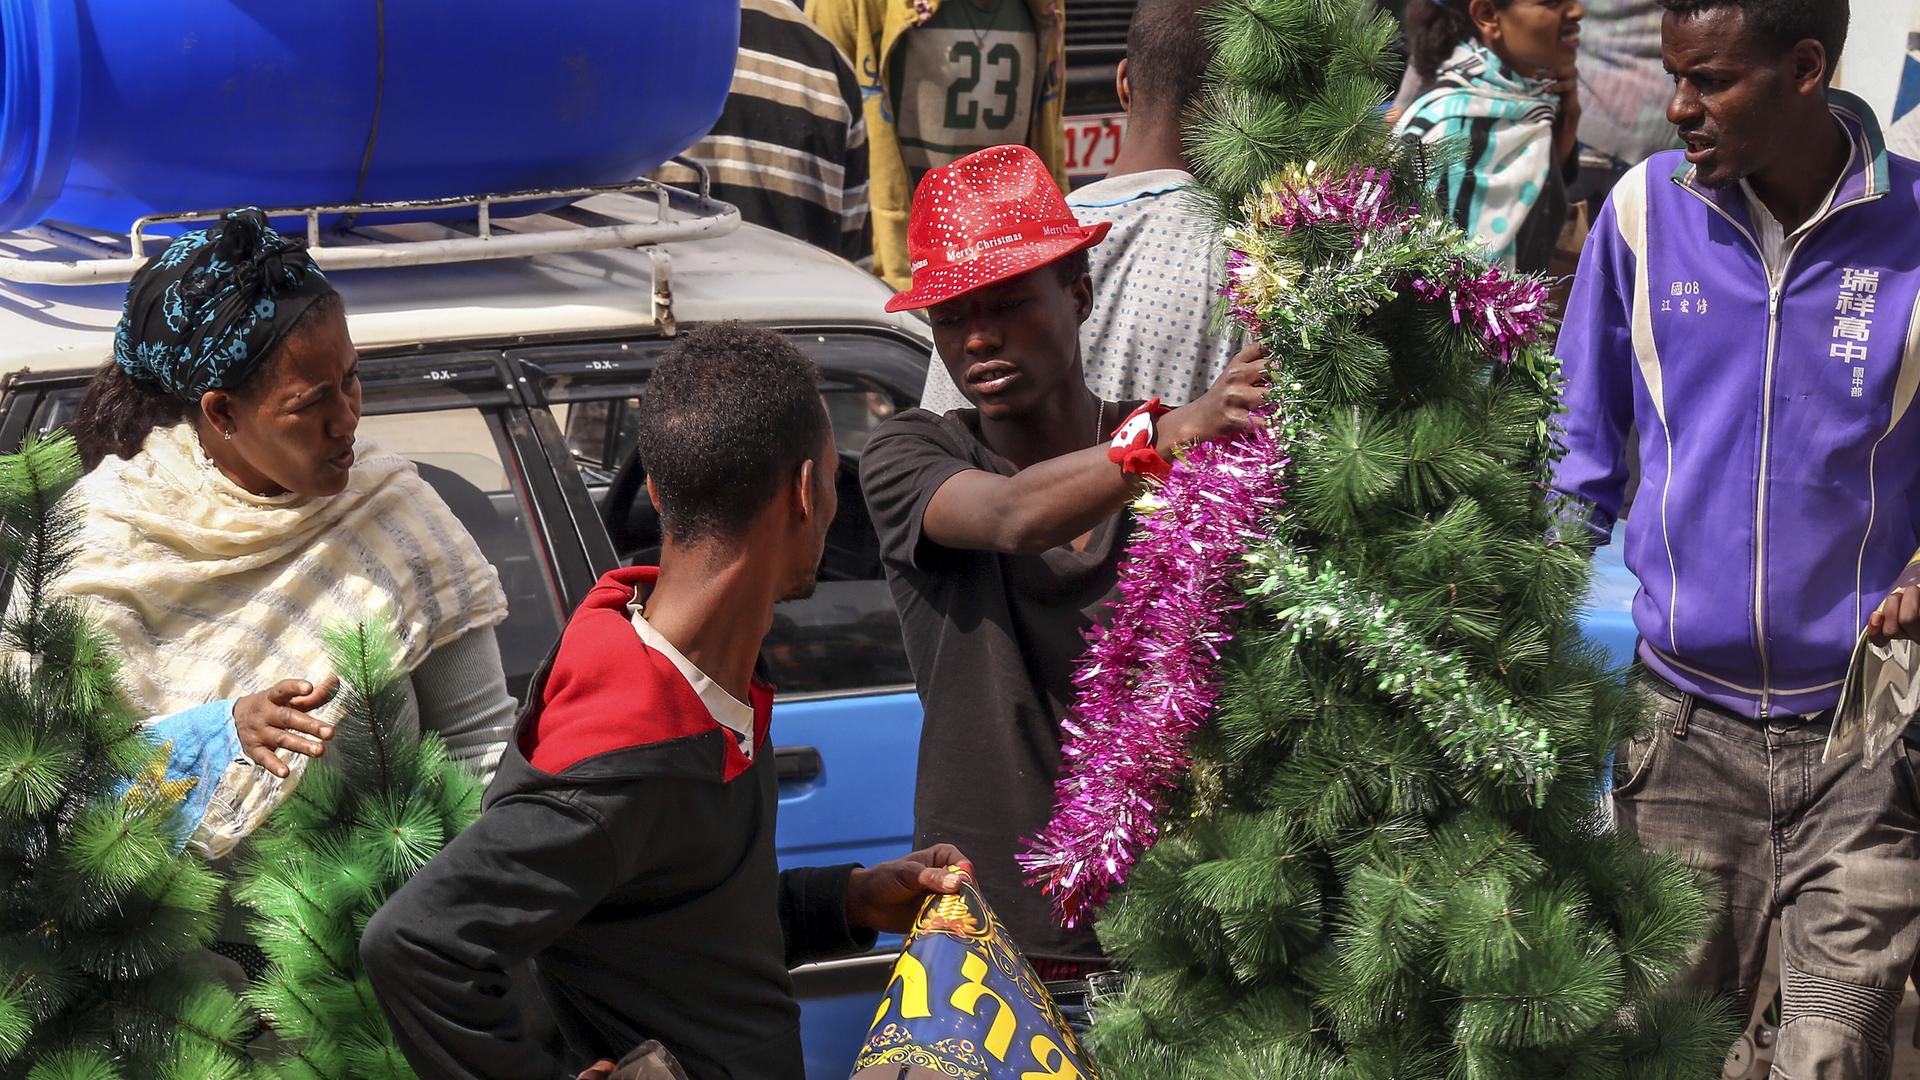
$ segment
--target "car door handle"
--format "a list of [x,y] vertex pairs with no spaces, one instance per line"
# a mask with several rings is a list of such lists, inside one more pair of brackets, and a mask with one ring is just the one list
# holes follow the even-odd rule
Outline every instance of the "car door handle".
[[811,746],[781,746],[775,748],[775,760],[776,776],[779,783],[799,782],[817,779],[824,771],[823,759],[818,749]]

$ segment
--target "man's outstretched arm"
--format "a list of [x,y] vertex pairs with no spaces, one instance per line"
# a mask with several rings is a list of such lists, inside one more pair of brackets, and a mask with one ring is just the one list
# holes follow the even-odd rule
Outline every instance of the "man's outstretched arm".
[[[918,537],[946,548],[1020,554],[1038,553],[1068,542],[1118,513],[1138,492],[1138,477],[1125,473],[1110,460],[1105,443],[1029,466],[1009,478],[956,462],[940,476],[941,464],[926,455],[877,437],[863,460],[862,477],[876,519],[914,519]],[[1238,354],[1207,395],[1160,418],[1156,447],[1170,460],[1174,448],[1251,431],[1265,396],[1265,352],[1256,345]]]

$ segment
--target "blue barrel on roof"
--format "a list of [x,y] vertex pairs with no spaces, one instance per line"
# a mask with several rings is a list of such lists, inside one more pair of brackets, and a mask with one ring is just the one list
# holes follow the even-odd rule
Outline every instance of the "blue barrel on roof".
[[698,140],[716,121],[730,86],[738,42],[739,0],[401,0],[301,3],[280,0],[0,0],[0,232],[53,220],[121,233],[141,214],[236,206],[330,205],[614,183],[635,178]]

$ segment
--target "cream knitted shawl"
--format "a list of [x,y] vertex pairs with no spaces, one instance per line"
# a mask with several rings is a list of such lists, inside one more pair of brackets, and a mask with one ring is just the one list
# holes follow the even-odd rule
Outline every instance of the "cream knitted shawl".
[[[155,430],[132,459],[109,458],[76,485],[71,496],[83,518],[78,557],[59,585],[61,592],[85,599],[90,614],[122,647],[124,692],[136,710],[155,718],[264,690],[283,678],[321,679],[329,672],[320,633],[329,626],[371,619],[390,621],[403,645],[405,667],[411,671],[436,647],[506,618],[506,604],[497,573],[447,506],[406,459],[361,438],[346,490],[331,497],[257,496],[237,486],[208,460],[191,423]],[[196,845],[220,855],[291,791],[307,758],[281,752],[296,771],[284,782],[262,769],[236,761],[221,780],[213,811],[195,834]],[[231,839],[208,841],[209,829],[235,832]]]

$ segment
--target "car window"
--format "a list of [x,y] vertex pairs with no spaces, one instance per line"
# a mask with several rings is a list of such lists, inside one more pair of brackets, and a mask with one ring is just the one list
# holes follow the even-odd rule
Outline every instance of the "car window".
[[610,400],[590,400],[571,404],[563,403],[553,407],[556,422],[566,434],[568,448],[576,462],[606,468],[619,457],[616,447],[624,441],[630,453],[632,444],[631,420],[628,415],[622,415],[623,427],[617,430],[613,424],[617,402]]
[[558,638],[564,613],[551,585],[551,575],[527,512],[524,486],[512,483],[503,430],[479,409],[462,409],[417,413],[391,413],[363,416],[360,433],[409,458],[473,537],[481,552],[497,569],[508,604],[508,618],[496,630],[509,686],[521,701],[531,676]]
[[[837,476],[839,510],[829,534],[814,595],[778,605],[763,655],[772,681],[783,694],[855,692],[912,685],[897,615],[881,569],[878,541],[859,486],[858,460],[873,432],[884,421],[915,404],[924,379],[928,350],[897,339],[847,333],[795,334],[794,339],[822,368],[821,392],[841,454]],[[632,457],[637,440],[634,417],[646,376],[665,342],[620,346],[562,346],[524,354],[548,375],[548,393],[569,448],[603,511],[614,479]],[[646,563],[658,558],[659,523],[641,495],[624,521],[608,523],[622,564]]]
[[[482,552],[498,570],[508,603],[508,618],[496,631],[510,691],[522,701],[531,676],[559,636],[562,611],[542,545],[537,543],[527,510],[525,485],[516,482],[499,417],[491,410],[473,407],[428,409],[397,385],[383,385],[371,370],[365,385],[365,410],[359,432],[410,459],[470,533]],[[82,391],[76,387],[52,391],[40,400],[29,429],[42,433],[69,421]]]

